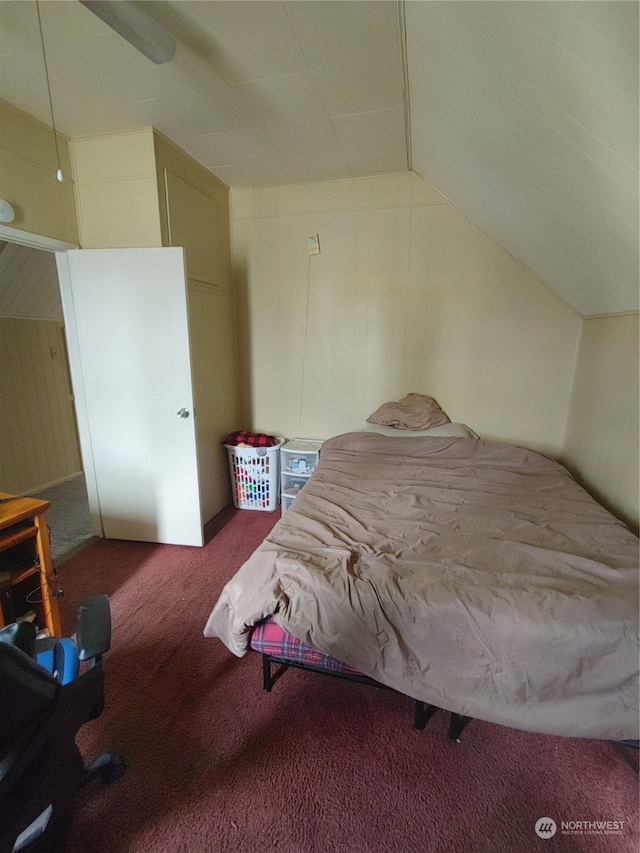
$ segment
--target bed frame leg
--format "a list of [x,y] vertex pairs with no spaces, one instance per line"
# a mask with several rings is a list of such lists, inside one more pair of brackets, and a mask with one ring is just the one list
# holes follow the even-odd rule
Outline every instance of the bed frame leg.
[[262,655],[263,673],[263,687],[265,691],[270,692],[273,686],[273,681],[271,671],[271,661],[268,655],[264,654]]
[[[263,689],[269,693],[279,677],[288,669],[289,665],[276,659],[272,659],[268,654],[262,654],[263,680]],[[275,672],[271,669],[273,664],[279,665]]]
[[419,731],[423,730],[432,716],[438,709],[437,707],[426,703],[420,700],[415,700],[414,707],[414,728]]
[[460,743],[460,736],[462,732],[471,720],[472,718],[456,714],[451,711],[448,733],[448,737]]

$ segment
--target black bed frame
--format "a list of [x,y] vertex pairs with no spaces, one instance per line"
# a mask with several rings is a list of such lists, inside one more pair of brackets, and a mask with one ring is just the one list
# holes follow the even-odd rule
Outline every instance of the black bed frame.
[[[263,687],[269,693],[276,682],[290,666],[316,673],[330,676],[382,689],[393,690],[389,687],[366,676],[328,670],[262,653]],[[431,718],[440,708],[420,700],[414,699],[414,713],[413,728],[419,731],[423,730]],[[457,714],[453,712],[444,712],[449,714],[448,737],[459,744],[462,732],[473,718]],[[617,746],[630,748],[637,751],[640,747],[640,740],[615,740],[606,742]],[[273,666],[277,667],[274,672]]]
[[[266,691],[270,692],[275,683],[290,666],[305,670],[383,689],[392,689],[366,676],[320,669],[306,664],[272,656],[262,652],[263,686]],[[440,708],[417,699],[414,702],[414,716],[413,727],[420,731],[424,729],[431,718]],[[449,718],[448,737],[459,743],[461,734],[472,718],[457,714],[449,711]],[[277,668],[274,672],[273,668],[274,664]]]

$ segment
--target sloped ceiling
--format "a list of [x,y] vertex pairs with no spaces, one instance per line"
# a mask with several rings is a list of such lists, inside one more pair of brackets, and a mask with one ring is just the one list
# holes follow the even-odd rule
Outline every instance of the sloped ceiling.
[[63,315],[55,257],[52,253],[0,241],[0,318],[24,318],[62,321]]
[[[40,4],[56,127],[71,138],[153,125],[231,187],[350,177],[414,169],[583,315],[638,310],[638,3],[592,0],[534,2],[350,0],[178,0],[135,4],[177,38],[178,50],[170,64],[153,65],[76,0],[49,0]],[[51,118],[35,2],[0,0],[0,97],[49,125]]]
[[638,3],[629,2],[407,2],[406,7],[413,168],[583,315],[623,311],[638,308]]

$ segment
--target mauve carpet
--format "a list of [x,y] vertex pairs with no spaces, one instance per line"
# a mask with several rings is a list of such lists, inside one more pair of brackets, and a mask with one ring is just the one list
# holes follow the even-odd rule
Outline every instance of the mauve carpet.
[[[275,850],[286,853],[517,853],[561,851],[635,853],[638,849],[638,754],[631,749],[595,741],[544,736],[473,721],[456,744],[446,738],[446,716],[439,711],[422,733],[412,729],[412,701],[396,694],[297,670],[288,671],[269,695],[261,689],[261,659],[254,653],[235,659],[218,640],[204,639],[201,629],[224,583],[268,533],[280,514],[229,510],[220,515],[204,549],[100,540],[61,565],[59,572],[64,592],[61,609],[65,632],[72,632],[77,602],[85,592],[106,592],[112,598],[113,649],[105,656],[107,700],[103,716],[83,727],[77,742],[88,761],[107,749],[123,753],[129,765],[125,777],[108,788],[92,782],[80,795],[68,852],[109,851],[116,853],[258,853]],[[621,834],[582,833],[562,831],[562,822],[622,821]],[[551,817],[559,827],[552,839],[539,838],[533,828],[540,817]]]

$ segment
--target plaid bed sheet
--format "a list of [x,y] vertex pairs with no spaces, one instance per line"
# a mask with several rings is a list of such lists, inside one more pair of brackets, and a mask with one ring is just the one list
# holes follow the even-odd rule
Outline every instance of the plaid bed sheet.
[[316,670],[341,673],[360,676],[362,673],[328,655],[309,646],[285,631],[273,621],[269,619],[254,627],[250,642],[250,648],[262,654],[266,654],[277,660],[300,664]]

